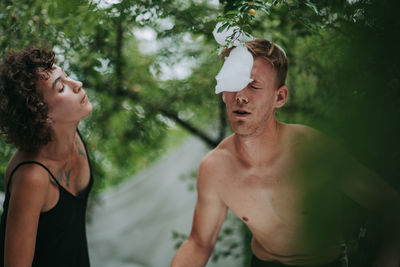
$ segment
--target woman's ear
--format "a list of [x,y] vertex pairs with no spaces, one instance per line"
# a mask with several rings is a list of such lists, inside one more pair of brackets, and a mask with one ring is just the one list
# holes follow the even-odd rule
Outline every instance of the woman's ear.
[[279,108],[283,106],[286,102],[288,94],[288,88],[284,85],[277,89],[276,94],[275,104],[275,108]]

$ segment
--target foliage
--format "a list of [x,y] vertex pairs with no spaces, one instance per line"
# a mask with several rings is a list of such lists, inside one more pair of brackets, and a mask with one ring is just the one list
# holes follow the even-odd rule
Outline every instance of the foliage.
[[[58,56],[58,64],[70,72],[71,76],[81,80],[94,106],[93,113],[80,124],[82,135],[86,137],[94,167],[97,189],[116,184],[147,165],[164,151],[171,125],[177,125],[200,138],[212,148],[229,133],[223,104],[219,96],[214,94],[215,76],[223,62],[212,52],[218,48],[211,34],[217,22],[222,22],[222,27],[239,26],[246,34],[272,40],[284,48],[289,59],[289,70],[287,82],[289,89],[289,101],[277,114],[282,121],[308,124],[336,138],[360,160],[396,187],[400,187],[396,171],[400,158],[397,136],[399,131],[399,69],[398,34],[397,3],[393,0],[326,1],[264,0],[247,1],[221,0],[219,6],[205,0],[182,1],[122,0],[110,5],[100,6],[99,1],[79,0],[64,1],[4,0],[0,2],[0,55],[31,45],[45,45],[53,48]],[[145,52],[147,44],[137,38],[136,29],[149,30],[155,34],[157,49],[152,53]],[[4,172],[4,168],[13,151],[12,147],[0,141],[0,172]],[[165,75],[166,71],[179,68],[183,63],[186,73],[183,77]],[[228,250],[221,247],[221,257]],[[224,233],[221,238],[229,238],[229,233]]]
[[[248,249],[248,245],[250,240],[236,237],[238,236],[233,234],[244,230],[242,221],[235,215],[229,210],[225,223],[223,225],[217,240],[216,246],[214,248],[210,260],[213,262],[217,262],[220,258],[231,257],[237,259],[243,256],[243,251]],[[177,231],[172,231],[172,238],[175,242],[175,249],[178,249],[187,238],[188,236],[184,234]],[[245,257],[246,261],[249,260]],[[246,256],[248,253],[246,251]]]
[[[287,84],[290,92],[289,102],[277,112],[280,119],[287,122],[304,123],[321,130],[337,140],[356,158],[398,189],[400,184],[395,168],[400,162],[400,148],[396,144],[400,114],[398,108],[399,98],[399,51],[395,46],[399,32],[399,21],[396,17],[397,4],[393,1],[282,1],[268,6],[268,15],[258,11],[257,16],[246,21],[250,26],[240,26],[246,29],[251,29],[252,36],[266,36],[282,46],[286,51],[289,59],[290,67]],[[232,21],[230,11],[226,11],[227,16],[221,17],[222,21]],[[369,255],[375,255],[370,247]]]
[[[133,27],[136,16],[125,18],[129,13],[129,7],[126,1],[106,9],[100,9],[90,1],[71,1],[67,2],[54,0],[45,2],[37,1],[1,2],[1,27],[2,37],[0,41],[1,55],[12,49],[20,49],[28,45],[45,46],[51,47],[56,51],[58,58],[58,64],[67,69],[71,76],[83,81],[85,87],[95,108],[91,116],[81,123],[82,132],[87,138],[92,155],[94,162],[96,178],[108,178],[97,184],[99,187],[120,182],[122,177],[127,177],[137,170],[142,168],[159,155],[162,142],[167,127],[165,122],[152,107],[137,101],[136,97],[126,98],[124,92],[130,92],[134,97],[137,91],[152,91],[157,85],[150,71],[150,65],[155,60],[150,56],[142,55],[139,50],[138,43],[130,32],[125,33],[114,29]],[[10,153],[6,153],[1,165],[4,167]],[[86,23],[75,23],[82,20]],[[132,57],[136,60],[125,60]]]

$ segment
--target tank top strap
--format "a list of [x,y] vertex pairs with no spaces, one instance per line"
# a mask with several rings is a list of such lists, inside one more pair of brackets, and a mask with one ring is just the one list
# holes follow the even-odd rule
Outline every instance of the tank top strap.
[[9,189],[13,175],[18,168],[23,165],[30,164],[35,164],[40,166],[46,170],[51,176],[52,178],[60,188],[61,186],[55,177],[49,169],[43,164],[37,161],[23,161],[16,165],[12,171],[9,177],[7,185],[7,191],[9,191]]
[[92,168],[89,154],[87,148],[85,141],[80,132],[78,128],[77,131],[77,132],[83,144],[86,154],[89,167],[90,173],[90,184],[92,184]]

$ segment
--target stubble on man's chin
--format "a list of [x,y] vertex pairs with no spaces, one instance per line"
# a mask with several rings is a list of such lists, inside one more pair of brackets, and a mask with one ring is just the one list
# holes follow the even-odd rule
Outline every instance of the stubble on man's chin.
[[253,137],[257,136],[262,133],[263,129],[263,128],[267,123],[269,117],[265,117],[261,122],[256,123],[252,121],[241,120],[241,119],[234,121],[234,125],[230,120],[230,124],[232,129],[234,133],[241,137]]
[[255,134],[256,134],[258,127],[253,128],[248,126],[245,121],[241,120],[237,121],[235,126],[233,127],[232,128],[235,134],[241,137],[249,137],[254,135]]

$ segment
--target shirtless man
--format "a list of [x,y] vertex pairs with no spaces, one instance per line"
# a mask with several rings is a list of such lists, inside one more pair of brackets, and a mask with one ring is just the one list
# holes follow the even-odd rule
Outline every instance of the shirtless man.
[[239,92],[223,92],[222,98],[226,106],[229,121],[234,133],[221,142],[217,147],[206,155],[200,164],[197,182],[198,199],[195,207],[192,229],[188,239],[181,245],[170,266],[205,266],[212,251],[229,207],[247,225],[253,236],[251,245],[253,253],[252,266],[343,266],[342,252],[346,242],[341,223],[341,197],[343,193],[364,206],[381,214],[388,234],[384,245],[374,266],[398,267],[400,262],[399,255],[399,194],[375,175],[348,156],[324,135],[309,127],[282,123],[276,120],[274,111],[285,104],[288,92],[285,82],[287,67],[287,60],[283,51],[272,43],[261,38],[245,43],[254,59],[250,77],[254,80]]

